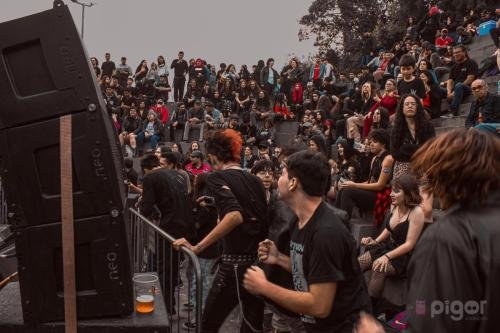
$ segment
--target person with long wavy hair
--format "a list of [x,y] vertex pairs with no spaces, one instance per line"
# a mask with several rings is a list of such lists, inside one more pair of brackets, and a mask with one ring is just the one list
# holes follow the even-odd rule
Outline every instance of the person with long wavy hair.
[[391,132],[391,153],[395,161],[393,179],[396,179],[409,172],[410,160],[414,152],[428,140],[436,135],[433,125],[426,119],[424,109],[422,104],[417,96],[412,94],[407,94],[402,97],[397,109],[393,128]]
[[254,332],[262,330],[264,303],[262,299],[250,294],[242,285],[243,277],[246,271],[257,259],[257,250],[260,242],[264,240],[268,232],[267,202],[264,187],[260,179],[242,169],[240,165],[242,142],[241,134],[232,129],[216,130],[209,134],[206,140],[205,148],[212,166],[215,171],[208,176],[207,181],[208,193],[214,198],[220,221],[206,236],[195,245],[191,245],[186,239],[182,238],[174,242],[175,247],[185,246],[197,254],[202,252],[207,248],[222,239],[223,248],[220,265],[207,298],[201,324],[203,332],[217,332],[231,311],[235,308],[237,304],[241,304],[242,317],[241,332]]
[[143,59],[137,67],[134,76],[134,78],[136,82],[142,81],[146,76],[149,71],[149,66],[148,68],[147,60]]

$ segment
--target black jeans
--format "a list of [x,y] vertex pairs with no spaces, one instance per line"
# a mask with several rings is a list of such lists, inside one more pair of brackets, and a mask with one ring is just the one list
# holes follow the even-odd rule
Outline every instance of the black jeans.
[[[239,299],[241,299],[244,317],[240,329],[240,333],[254,333],[254,331],[250,328],[246,322],[249,322],[255,330],[262,332],[264,305],[263,300],[247,292],[242,283],[243,277],[246,271],[252,264],[239,264],[236,266],[237,278],[235,274],[235,265],[227,263],[221,263],[213,282],[206,301],[202,321],[202,333],[208,333],[217,332],[229,314],[239,303]],[[237,286],[239,290],[240,297],[238,297],[238,291]],[[235,283],[238,279],[238,284]]]
[[175,102],[179,102],[183,100],[184,92],[184,88],[186,80],[185,77],[174,77],[173,83],[174,91],[174,100]]
[[353,188],[346,188],[339,191],[336,198],[336,207],[346,211],[350,220],[354,206],[358,207],[359,210],[365,212],[373,210],[374,208],[377,197],[377,191],[372,191]]

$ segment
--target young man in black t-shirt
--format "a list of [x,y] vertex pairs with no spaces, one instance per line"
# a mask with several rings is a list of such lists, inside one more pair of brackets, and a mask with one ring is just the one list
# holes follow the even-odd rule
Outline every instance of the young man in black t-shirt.
[[328,161],[321,154],[303,151],[289,156],[278,183],[279,197],[290,206],[297,216],[291,227],[290,256],[279,253],[274,243],[269,240],[260,243],[258,252],[260,261],[269,264],[276,264],[291,272],[293,277],[294,290],[289,290],[269,282],[261,269],[253,265],[245,274],[244,285],[249,292],[263,296],[291,311],[300,314],[307,332],[352,332],[361,310],[369,311],[371,307],[364,278],[356,259],[357,252],[354,239],[329,205],[321,199],[329,178],[329,170]]
[[403,79],[397,83],[398,96],[402,96],[406,94],[413,94],[423,99],[425,98],[426,94],[425,86],[422,80],[414,75],[415,69],[415,58],[408,54],[406,54],[401,57],[401,59],[399,64],[401,73],[403,77]]
[[244,273],[257,259],[257,248],[267,235],[268,229],[266,196],[263,185],[259,178],[243,170],[240,166],[240,153],[242,145],[242,139],[237,131],[230,129],[214,131],[207,139],[205,147],[209,160],[216,171],[208,175],[207,183],[210,194],[214,197],[220,221],[214,229],[196,245],[192,245],[185,239],[180,239],[174,242],[175,247],[185,246],[189,248],[196,254],[201,252],[221,239],[223,249],[220,265],[207,298],[202,320],[202,332],[217,332],[231,311],[240,303],[243,316],[243,320],[240,332],[246,333],[261,332],[262,328],[264,304],[263,300],[251,294],[243,288],[242,282]]
[[174,69],[174,77],[173,81],[174,93],[174,101],[177,102],[182,101],[184,96],[184,88],[186,80],[185,76],[188,72],[188,64],[184,58],[184,51],[179,51],[178,55],[178,59],[174,59],[171,65],[171,69]]
[[107,75],[105,76],[111,77],[113,74],[116,68],[116,66],[114,62],[110,60],[110,53],[106,53],[105,56],[105,61],[101,64],[102,75]]
[[[187,192],[187,185],[186,180],[180,172],[173,170],[161,169],[159,159],[154,155],[146,155],[141,161],[141,167],[144,173],[142,198],[139,204],[140,212],[148,218],[157,215],[158,210],[161,216],[159,227],[174,238],[189,237],[193,234],[192,225],[193,227],[192,218],[191,201]],[[160,279],[168,313],[171,315],[175,314],[175,289],[179,281],[178,266],[178,254],[165,247],[164,241],[158,243],[157,257],[152,261],[157,263],[158,274]]]

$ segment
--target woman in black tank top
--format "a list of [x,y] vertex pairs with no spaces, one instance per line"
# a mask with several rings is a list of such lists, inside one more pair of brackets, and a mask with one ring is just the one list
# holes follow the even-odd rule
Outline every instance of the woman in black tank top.
[[[392,156],[388,153],[389,141],[389,135],[386,130],[380,129],[371,132],[369,137],[371,141],[370,146],[371,151],[375,156],[372,161],[370,171],[370,176],[367,182],[357,183],[350,181],[339,183],[340,190],[337,195],[335,203],[336,207],[346,211],[350,219],[355,205],[360,211],[367,212],[373,212],[380,192],[387,192],[390,188],[390,183],[392,172],[393,160]],[[381,208],[384,212],[388,207],[388,204]]]
[[361,243],[366,246],[366,251],[358,259],[358,260],[363,271],[372,270],[368,286],[370,296],[376,298],[381,296],[384,288],[384,284],[386,276],[399,276],[404,277],[406,273],[406,267],[410,259],[411,253],[419,238],[423,228],[424,222],[424,215],[420,205],[422,201],[419,191],[417,180],[412,175],[405,175],[395,181],[391,192],[392,206],[392,210],[387,213],[382,233],[374,240],[371,237],[363,238]]

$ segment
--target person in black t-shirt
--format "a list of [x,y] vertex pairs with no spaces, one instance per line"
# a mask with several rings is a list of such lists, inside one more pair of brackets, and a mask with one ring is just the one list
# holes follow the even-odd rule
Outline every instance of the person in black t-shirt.
[[[188,195],[186,180],[180,172],[174,170],[160,169],[160,163],[158,157],[154,155],[146,155],[141,161],[141,167],[145,175],[143,179],[143,189],[142,198],[139,204],[141,214],[147,217],[154,216],[159,211],[161,216],[159,227],[174,238],[184,237],[189,237],[192,233],[191,227],[193,226],[192,219],[191,202]],[[162,289],[166,301],[167,311],[171,314],[175,314],[175,288],[178,284],[178,258],[180,257],[171,250],[164,249],[164,242],[159,242],[157,262],[158,274],[163,287]],[[171,274],[167,274],[171,268]]]
[[202,332],[217,332],[228,315],[238,303],[242,304],[243,321],[240,332],[248,333],[262,331],[263,313],[264,305],[263,300],[251,294],[242,287],[243,273],[257,260],[257,249],[260,242],[264,240],[268,233],[267,207],[265,191],[261,181],[256,176],[252,175],[241,169],[240,164],[240,153],[242,145],[242,140],[239,133],[231,129],[214,131],[207,139],[205,146],[209,160],[216,171],[209,175],[207,181],[210,194],[214,197],[220,221],[214,229],[196,245],[192,245],[185,239],[180,239],[174,242],[176,247],[185,246],[189,248],[196,254],[200,253],[217,241],[222,240],[223,251],[221,264],[208,295],[202,319]]
[[399,64],[401,73],[404,78],[397,83],[398,96],[402,96],[406,94],[412,94],[417,96],[421,99],[425,98],[426,94],[425,86],[422,80],[414,75],[415,71],[415,58],[408,54],[402,56]]
[[107,75],[105,76],[111,77],[116,68],[116,66],[114,62],[110,60],[110,53],[106,53],[105,56],[105,61],[101,64],[102,75]]
[[450,102],[450,111],[454,116],[458,116],[459,107],[464,97],[468,96],[472,93],[470,86],[477,76],[478,66],[476,62],[468,57],[466,48],[462,45],[458,45],[453,48],[453,56],[456,64],[451,69],[449,80],[447,82],[447,97]]
[[188,66],[187,62],[183,59],[184,57],[184,52],[180,51],[178,54],[178,59],[174,59],[171,65],[171,69],[174,69],[174,78],[173,82],[174,90],[174,98],[175,102],[182,101],[184,94],[184,88],[186,80],[185,77],[188,71]]
[[352,236],[336,215],[332,208],[322,199],[329,177],[330,170],[327,159],[322,154],[303,151],[289,156],[278,183],[279,197],[290,206],[297,216],[291,226],[290,257],[278,252],[275,243],[267,239],[259,244],[259,260],[268,264],[277,264],[292,273],[294,290],[285,289],[268,281],[263,271],[255,265],[248,269],[244,279],[244,287],[253,294],[261,295],[289,310],[300,314],[307,332],[352,332],[361,310],[370,310],[371,306],[365,281],[356,258],[357,253],[355,242]]

